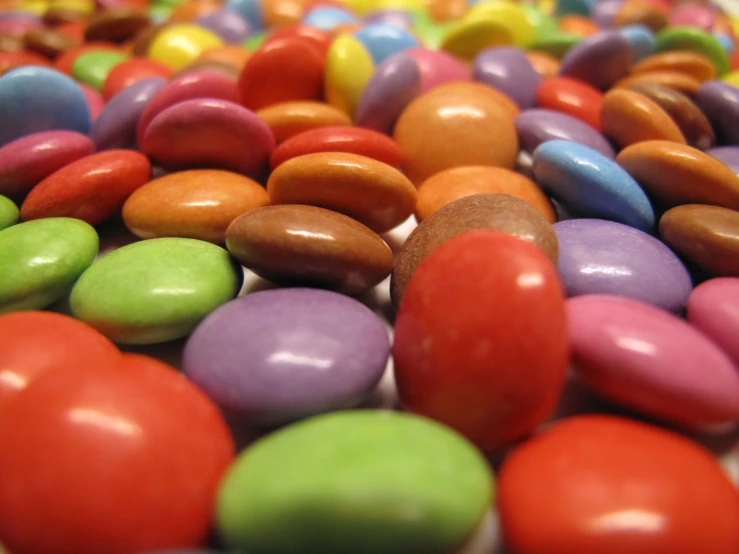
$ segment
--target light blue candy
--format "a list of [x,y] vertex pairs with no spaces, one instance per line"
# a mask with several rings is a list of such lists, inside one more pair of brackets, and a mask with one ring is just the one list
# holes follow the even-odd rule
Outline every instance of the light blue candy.
[[226,0],[225,8],[239,13],[249,24],[252,31],[256,31],[260,29],[264,28],[263,14],[260,0]]
[[570,141],[555,140],[541,144],[533,153],[533,172],[537,183],[546,191],[562,203],[568,210],[578,216],[614,221],[631,226],[646,232],[651,232],[655,224],[655,217],[653,209],[646,195],[635,180],[615,162],[592,149]]
[[636,62],[655,53],[656,49],[656,41],[654,33],[647,27],[643,25],[631,25],[620,28],[620,32],[628,41],[632,49],[633,61]]
[[590,16],[595,7],[595,0],[557,0],[556,13],[559,16],[570,14],[575,14],[585,16]]
[[13,70],[0,77],[0,146],[27,135],[46,130],[71,130],[85,134],[89,133],[91,122],[89,108],[83,92],[79,85],[69,77],[57,71],[38,66],[27,66]]
[[729,55],[733,54],[734,48],[734,44],[731,38],[724,34],[717,33],[713,35],[724,48]]
[[391,24],[385,23],[376,23],[367,25],[355,33],[355,38],[361,42],[370,53],[376,66],[382,63],[385,59],[394,54],[410,48],[414,48],[419,46],[418,41],[409,33],[405,30]]
[[303,24],[310,26],[323,31],[329,31],[341,25],[356,23],[356,18],[350,13],[340,8],[328,7],[319,7],[309,11],[302,20]]

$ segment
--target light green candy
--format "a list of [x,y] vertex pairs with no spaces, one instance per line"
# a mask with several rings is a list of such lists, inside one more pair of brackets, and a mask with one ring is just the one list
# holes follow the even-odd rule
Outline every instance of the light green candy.
[[7,197],[0,195],[0,231],[15,224],[19,218],[19,211],[16,205]]
[[490,507],[493,488],[492,474],[485,461],[475,448],[461,436],[443,425],[414,415],[377,411],[347,411],[318,416],[284,428],[256,442],[239,457],[222,482],[217,502],[217,521],[221,534],[231,546],[250,554],[425,554],[449,553],[471,536]]
[[78,318],[91,325],[116,342],[131,344],[150,344],[168,341],[187,336],[205,316],[238,294],[243,278],[242,268],[235,264],[226,250],[213,244],[193,239],[179,238],[157,238],[127,245],[101,258],[84,273],[73,289],[70,300],[71,311]]
[[75,61],[72,67],[72,73],[74,78],[90,86],[99,91],[101,91],[108,75],[113,68],[128,58],[125,54],[115,51],[99,50],[81,54]]
[[426,12],[418,11],[412,12],[413,22],[413,26],[412,30],[415,35],[419,37],[426,48],[431,49],[438,49],[449,30],[454,25],[454,21],[442,22],[435,22]]
[[264,32],[259,32],[250,36],[247,40],[243,42],[242,46],[250,52],[254,52],[259,49],[266,39],[268,34]]
[[730,68],[729,57],[726,51],[719,41],[713,35],[697,28],[685,26],[681,27],[668,27],[659,32],[656,37],[656,52],[675,50],[689,51],[703,55],[713,63],[716,68],[719,77],[727,73]]
[[568,33],[558,31],[551,34],[547,34],[536,38],[530,46],[531,49],[547,53],[557,58],[563,58],[570,48],[579,43],[583,39],[580,36]]
[[532,26],[534,30],[534,40],[546,37],[558,33],[559,29],[556,19],[548,15],[537,7],[530,4],[521,4],[520,6],[529,22]]
[[48,218],[21,223],[0,231],[0,313],[44,308],[65,296],[78,278],[90,265],[97,255],[99,244],[98,236],[94,228],[83,221],[69,218]]

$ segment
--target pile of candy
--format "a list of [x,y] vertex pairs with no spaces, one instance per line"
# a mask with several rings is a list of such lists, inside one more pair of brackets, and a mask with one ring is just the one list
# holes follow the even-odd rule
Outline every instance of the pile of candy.
[[1,0],[0,35],[0,551],[4,554],[189,554],[215,552],[277,554],[738,554],[739,537],[739,5],[720,0]]

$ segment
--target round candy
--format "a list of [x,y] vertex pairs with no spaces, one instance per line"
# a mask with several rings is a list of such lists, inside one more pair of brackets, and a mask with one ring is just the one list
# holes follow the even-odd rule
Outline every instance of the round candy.
[[652,72],[637,73],[616,82],[612,88],[631,88],[635,85],[640,84],[656,84],[671,88],[681,93],[691,97],[696,95],[701,86],[701,82],[694,78],[683,73],[674,71],[650,71]]
[[615,153],[609,141],[593,127],[586,123],[570,115],[546,109],[530,109],[522,112],[515,118],[514,122],[522,149],[527,152],[532,153],[540,144],[552,140],[566,140],[587,146],[609,158],[615,158]]
[[184,238],[157,238],[127,245],[104,256],[84,273],[73,289],[70,301],[72,312],[76,317],[91,325],[116,342],[130,344],[152,344],[187,336],[205,316],[238,294],[243,278],[242,269],[234,264],[225,250],[207,242]]
[[614,89],[604,95],[602,109],[602,122],[604,134],[614,141],[621,148],[644,141],[655,140],[669,141],[682,144],[686,143],[680,129],[667,112],[647,97],[632,90]]
[[[632,59],[634,63],[652,55],[656,50],[656,38],[651,28],[645,24],[637,24],[622,26],[619,30],[629,43],[632,51]],[[649,5],[638,1],[622,3],[625,6],[634,5],[645,6]],[[658,20],[664,18],[658,11],[656,16]],[[599,7],[608,1],[606,0],[599,3]],[[620,5],[623,0],[616,0]],[[658,27],[660,22],[656,21]]]
[[739,507],[736,490],[710,453],[692,441],[662,429],[626,419],[596,415],[574,417],[556,424],[514,451],[504,462],[499,476],[499,507],[503,532],[512,551],[530,554],[620,554],[626,552],[660,554],[699,552],[706,554],[731,554],[739,549],[737,526]]
[[739,145],[739,88],[719,81],[710,81],[701,85],[695,97],[696,102],[712,123],[717,134],[724,143],[734,145]]
[[346,113],[325,103],[309,101],[296,101],[271,105],[258,111],[257,116],[271,129],[277,144],[304,132],[323,127],[346,126],[351,125],[351,119]]
[[94,123],[105,107],[105,102],[101,94],[95,89],[84,83],[78,83],[85,97],[90,113],[91,122]]
[[113,7],[99,12],[88,19],[85,35],[85,41],[107,41],[119,43],[128,40],[151,24],[145,12],[125,7]]
[[536,98],[537,90],[542,80],[535,70],[523,51],[514,47],[500,47],[485,50],[475,57],[473,68],[473,76],[475,80],[485,83],[503,92],[516,102],[521,109],[533,108]]
[[702,55],[693,52],[685,51],[670,51],[655,54],[644,59],[635,64],[631,68],[631,73],[643,73],[657,71],[674,71],[683,73],[696,79],[701,82],[710,80],[716,78],[716,69],[709,59]]
[[183,368],[186,374],[227,413],[239,416],[254,424],[279,424],[331,410],[353,407],[369,395],[384,372],[390,350],[388,334],[381,320],[360,302],[334,292],[297,288],[256,292],[228,303],[206,318],[189,339],[184,351]]
[[240,44],[246,40],[251,32],[251,28],[248,22],[238,12],[228,9],[221,9],[209,13],[201,17],[196,21],[199,26],[210,30],[220,37],[224,42],[234,44]]
[[601,109],[603,98],[603,94],[593,87],[584,82],[566,77],[557,77],[543,80],[536,90],[536,105],[541,108],[557,111],[573,116],[590,125],[597,130],[601,131]]
[[600,218],[619,222],[647,232],[651,231],[655,225],[654,211],[646,195],[634,179],[612,160],[589,148],[569,141],[553,140],[542,144],[534,151],[533,162],[533,170],[537,183],[569,209],[583,217]]
[[0,231],[15,224],[19,218],[19,210],[15,203],[7,197],[0,195]]
[[489,230],[478,230],[461,234],[447,241],[427,256],[410,279],[397,314],[393,350],[394,368],[399,397],[405,409],[440,421],[459,431],[484,450],[492,450],[525,436],[550,416],[559,399],[569,359],[563,293],[553,264],[539,248],[512,236]]
[[198,58],[202,53],[211,48],[220,46],[224,43],[218,35],[203,27],[187,23],[181,23],[166,27],[157,33],[148,48],[148,57],[162,63],[175,70],[181,69]]
[[71,217],[83,220],[92,225],[96,225],[104,221],[116,213],[128,196],[148,181],[151,173],[151,165],[146,157],[138,152],[127,150],[110,150],[91,155],[71,163],[52,174],[34,187],[21,206],[21,217],[24,221],[49,217]]
[[72,68],[72,76],[79,81],[88,85],[97,91],[101,91],[103,87],[104,83],[112,69],[128,58],[123,52],[104,50],[98,50],[84,53],[77,57],[74,62]]
[[133,58],[117,65],[111,70],[106,79],[102,91],[103,97],[107,102],[116,95],[128,87],[139,81],[156,77],[166,80],[170,78],[172,74],[172,69],[161,63],[151,60],[143,58]]
[[419,46],[417,39],[401,27],[388,23],[379,22],[377,23],[369,23],[353,35],[362,44],[372,57],[374,64],[379,64],[392,55],[407,49]]
[[458,59],[442,51],[438,51],[419,48],[415,48],[404,51],[404,54],[412,58],[416,63],[421,76],[421,93],[426,93],[435,88],[441,85],[459,81],[469,81],[471,76],[470,72],[465,65],[461,63]]
[[707,280],[695,288],[688,299],[687,312],[687,318],[689,322],[707,336],[727,354],[735,364],[739,364],[739,342],[735,341],[739,327],[739,279],[728,277]]
[[0,232],[0,259],[2,263],[2,278],[0,282],[0,313],[43,308],[65,296],[79,277],[92,263],[98,252],[98,235],[92,227],[83,221],[65,218],[50,218],[42,220],[17,224]]
[[556,223],[554,227],[560,246],[558,270],[569,297],[587,294],[610,294],[633,298],[673,312],[681,312],[692,289],[691,277],[679,258],[659,240],[637,229],[616,222],[594,219],[573,219]]
[[90,112],[84,95],[78,84],[70,78],[56,71],[41,67],[28,66],[13,70],[0,77],[0,139],[0,147],[17,139],[36,132],[57,129],[76,131],[86,135],[90,128]]
[[348,35],[341,35],[333,41],[327,53],[324,82],[326,100],[330,104],[353,117],[356,112],[364,89],[374,72],[374,63],[370,54],[360,41]]
[[628,40],[618,31],[607,30],[588,37],[568,51],[561,64],[560,75],[575,78],[590,84],[599,89],[607,89],[617,81],[627,75],[632,61],[632,52]]
[[200,169],[173,173],[152,180],[135,191],[124,204],[122,212],[124,222],[131,232],[143,239],[159,237],[181,237],[198,239],[219,244],[224,244],[226,229],[231,222],[243,213],[270,204],[269,196],[262,186],[248,178],[238,174],[225,171]]
[[[216,511],[218,527],[227,544],[255,554],[271,552],[318,552],[329,554],[360,551],[365,554],[439,554],[452,551],[472,534],[488,509],[492,493],[492,478],[486,462],[470,444],[444,426],[412,415],[392,412],[352,411],[314,417],[271,434],[243,452],[222,483]],[[288,526],[284,516],[287,510],[292,515]]]
[[698,28],[682,26],[683,27],[672,27],[661,30],[656,37],[657,52],[672,50],[689,51],[703,55],[712,62],[719,76],[729,72],[729,61],[727,52],[718,40],[711,34]]
[[[205,542],[210,528],[212,508],[218,484],[234,457],[234,444],[226,424],[214,403],[175,369],[146,356],[128,355],[95,363],[78,364],[74,362],[41,376],[6,409],[0,422],[0,472],[4,477],[0,484],[0,535],[7,546],[17,552],[55,552],[61,554],[86,554],[138,552],[170,545],[195,547]],[[49,471],[49,461],[53,461],[54,471]]]

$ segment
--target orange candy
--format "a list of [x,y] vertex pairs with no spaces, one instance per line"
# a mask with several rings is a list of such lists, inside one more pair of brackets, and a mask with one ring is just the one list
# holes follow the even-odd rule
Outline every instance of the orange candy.
[[219,47],[213,48],[206,51],[197,58],[196,62],[213,62],[231,66],[241,72],[251,54],[243,47],[234,45],[225,45]]
[[600,30],[599,26],[594,23],[589,19],[580,15],[568,14],[559,19],[559,27],[560,31],[582,37],[587,37],[596,33]]
[[257,112],[258,116],[268,125],[274,134],[276,143],[278,144],[302,132],[323,127],[351,125],[351,120],[347,114],[325,103],[303,101],[305,102],[289,102],[272,105]]
[[538,88],[536,102],[538,107],[558,111],[573,116],[587,123],[596,129],[601,131],[601,111],[603,100],[603,93],[585,82],[567,77],[556,77],[543,81]]

